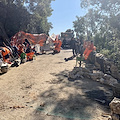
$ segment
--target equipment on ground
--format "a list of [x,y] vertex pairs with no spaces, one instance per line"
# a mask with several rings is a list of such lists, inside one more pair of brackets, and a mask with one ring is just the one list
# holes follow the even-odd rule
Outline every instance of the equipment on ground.
[[1,73],[6,73],[8,70],[8,64],[3,62],[0,58],[0,67]]

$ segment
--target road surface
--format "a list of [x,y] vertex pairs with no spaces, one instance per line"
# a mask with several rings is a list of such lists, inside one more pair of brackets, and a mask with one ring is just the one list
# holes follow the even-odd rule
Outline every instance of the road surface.
[[91,80],[82,79],[73,81],[69,81],[67,76],[70,71],[74,68],[75,64],[75,59],[67,62],[63,61],[65,57],[69,57],[73,54],[71,50],[62,50],[61,53],[55,55],[49,54],[44,55],[40,55],[36,57],[36,60],[28,62],[19,66],[19,67],[10,68],[10,69],[6,74],[0,75],[0,120],[107,120],[108,118],[102,116],[102,113],[106,113],[109,112],[109,111],[108,107],[102,104],[98,100],[98,102],[94,99],[89,99],[91,98],[87,97],[86,92],[98,90],[102,91],[100,90],[110,92],[110,88],[99,83]]

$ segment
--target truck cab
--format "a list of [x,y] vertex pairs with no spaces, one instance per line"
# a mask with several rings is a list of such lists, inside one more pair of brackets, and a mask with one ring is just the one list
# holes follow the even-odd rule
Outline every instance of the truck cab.
[[72,29],[71,31],[61,32],[61,36],[62,46],[63,49],[70,49],[70,43],[73,36],[74,38],[74,31]]

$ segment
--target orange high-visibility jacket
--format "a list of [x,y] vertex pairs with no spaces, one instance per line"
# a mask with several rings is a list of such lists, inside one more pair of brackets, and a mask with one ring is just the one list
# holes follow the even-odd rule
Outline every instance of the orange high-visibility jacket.
[[86,61],[87,59],[90,54],[94,49],[94,47],[93,43],[91,44],[89,44],[85,50],[83,54],[84,54],[84,57]]
[[62,41],[60,40],[59,39],[55,45],[55,49],[56,51],[60,52],[62,44]]
[[8,48],[4,47],[2,47],[5,51],[6,52],[2,52],[3,57],[10,53],[10,50]]

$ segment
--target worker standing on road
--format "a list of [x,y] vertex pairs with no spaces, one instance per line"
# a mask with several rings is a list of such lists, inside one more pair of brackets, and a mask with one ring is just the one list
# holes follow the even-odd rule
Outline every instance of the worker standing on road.
[[70,44],[71,50],[72,48],[73,56],[76,56],[76,42],[74,38],[72,37]]
[[62,44],[62,40],[61,42],[60,37],[58,37],[55,41],[55,48],[53,54],[53,55],[57,53],[60,53],[61,48]]
[[76,46],[76,50],[75,48],[76,54],[76,55],[80,54],[82,56],[84,51],[83,44],[81,40],[79,39],[77,39]]
[[70,60],[72,60],[76,57],[77,53],[77,47],[76,49],[77,42],[73,36],[70,42],[70,47],[72,50],[73,55],[71,57],[65,58],[64,59],[66,62]]

